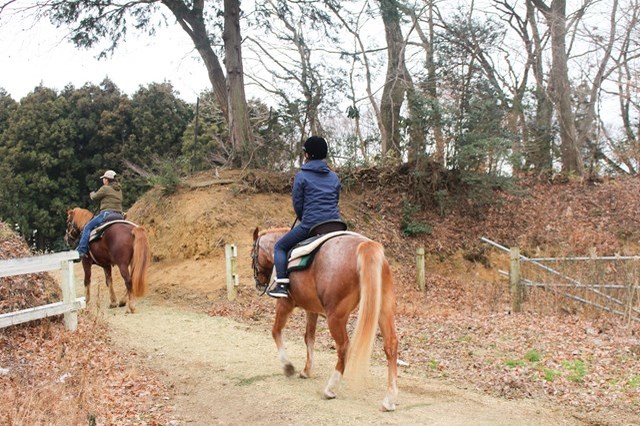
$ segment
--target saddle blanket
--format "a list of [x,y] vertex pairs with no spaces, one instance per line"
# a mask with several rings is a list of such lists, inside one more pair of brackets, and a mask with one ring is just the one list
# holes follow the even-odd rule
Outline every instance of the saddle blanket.
[[360,234],[349,231],[338,231],[311,238],[309,242],[305,243],[306,240],[300,243],[304,245],[295,247],[290,253],[288,264],[288,271],[303,269],[311,263],[312,258],[310,255],[325,242],[329,239],[344,235],[349,235],[360,236]]

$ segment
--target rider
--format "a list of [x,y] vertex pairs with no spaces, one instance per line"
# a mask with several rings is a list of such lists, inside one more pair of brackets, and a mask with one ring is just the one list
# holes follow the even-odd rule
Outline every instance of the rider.
[[123,196],[120,184],[116,181],[116,172],[112,170],[107,170],[100,178],[103,184],[99,190],[89,194],[91,199],[100,202],[100,213],[93,218],[84,226],[77,250],[81,257],[86,256],[88,252],[89,238],[91,231],[101,224],[108,215],[112,213],[117,213],[122,214],[122,204]]
[[328,149],[326,140],[321,137],[311,136],[305,142],[303,147],[304,155],[304,163],[294,179],[292,196],[293,208],[300,223],[278,240],[274,247],[274,260],[276,272],[275,287],[267,292],[271,297],[284,298],[288,297],[289,281],[287,273],[288,252],[298,243],[307,238],[311,228],[320,223],[330,220],[340,220],[338,205],[341,186],[340,181],[336,173],[331,170],[325,161]]

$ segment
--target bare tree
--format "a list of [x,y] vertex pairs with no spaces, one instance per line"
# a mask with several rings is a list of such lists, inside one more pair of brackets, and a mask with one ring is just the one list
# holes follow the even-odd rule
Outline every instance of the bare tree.
[[356,120],[356,132],[362,157],[366,164],[368,157],[364,139],[361,134],[359,98],[355,92],[353,77],[355,66],[357,61],[361,61],[364,72],[366,99],[368,99],[375,116],[377,125],[382,139],[385,139],[385,129],[382,125],[382,121],[379,104],[374,94],[372,87],[372,69],[369,58],[370,50],[366,47],[361,33],[360,22],[360,18],[367,7],[366,1],[361,10],[356,14],[350,14],[344,13],[334,4],[328,2],[327,5],[348,32],[353,37],[356,47],[353,52],[348,52],[344,48],[342,54],[351,58],[352,62],[350,76],[350,80],[351,98],[352,104],[349,108],[348,115]]
[[567,34],[566,0],[552,0],[549,6],[541,0],[528,0],[541,12],[547,21],[550,31],[552,63],[550,73],[549,92],[557,114],[559,125],[561,142],[560,146],[562,169],[564,173],[574,173],[581,176],[584,171],[584,164],[581,153],[571,95],[572,95],[568,69]]
[[[604,147],[597,150],[596,156],[604,161],[612,169],[618,172],[635,175],[640,171],[640,127],[637,120],[640,115],[640,100],[638,95],[640,84],[640,64],[638,60],[640,56],[640,40],[638,40],[638,25],[640,21],[640,4],[636,1],[630,1],[620,11],[619,18],[615,20],[615,26],[619,33],[616,44],[612,53],[612,73],[615,90],[602,92],[616,96],[618,101],[619,113],[622,123],[621,133],[617,135],[613,132],[608,131],[603,119],[599,117],[599,126],[604,136]],[[600,43],[602,39],[593,35],[592,40]]]
[[[434,18],[435,0],[428,0],[424,8],[417,10],[411,7],[405,6],[401,6],[403,13],[410,17],[414,28],[419,37],[420,45],[424,50],[425,54],[426,74],[426,79],[424,83],[424,89],[431,113],[428,119],[429,126],[432,130],[435,143],[435,147],[433,155],[433,160],[437,163],[443,166],[445,165],[445,141],[442,129],[442,120],[437,89],[437,76],[436,69],[434,40],[435,28]],[[424,18],[426,21],[426,32],[422,27]],[[426,19],[422,16],[426,14]]]

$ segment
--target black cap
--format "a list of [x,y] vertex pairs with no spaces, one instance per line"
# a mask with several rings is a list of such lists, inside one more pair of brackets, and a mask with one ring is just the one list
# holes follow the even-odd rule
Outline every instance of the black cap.
[[309,154],[310,159],[322,159],[326,158],[328,149],[327,143],[324,138],[317,136],[310,136],[305,142],[303,146],[303,150]]

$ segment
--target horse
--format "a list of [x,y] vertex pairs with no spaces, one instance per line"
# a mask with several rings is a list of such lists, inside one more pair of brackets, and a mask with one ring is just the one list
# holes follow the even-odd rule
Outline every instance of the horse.
[[[324,391],[325,400],[336,398],[335,388],[343,377],[360,384],[367,374],[378,325],[382,334],[388,372],[386,393],[382,405],[383,411],[394,411],[398,392],[397,383],[397,350],[398,342],[395,325],[395,312],[396,302],[392,274],[382,245],[361,235],[350,232],[327,240],[318,250],[311,265],[306,269],[290,272],[289,297],[277,299],[272,334],[286,377],[294,376],[295,370],[285,350],[282,331],[292,311],[297,307],[306,310],[306,330],[304,338],[306,345],[306,363],[299,375],[302,379],[310,377],[313,364],[315,337],[318,315],[324,316],[336,345],[337,362]],[[261,231],[257,228],[253,231],[252,265],[256,287],[266,289],[272,276],[274,264],[273,249],[275,244],[289,229],[279,228]],[[351,313],[358,307],[357,321],[350,341],[347,331],[347,323]]]
[[[135,298],[144,296],[147,286],[147,275],[150,262],[150,250],[146,231],[141,227],[127,221],[119,221],[107,226],[99,239],[91,241],[89,247],[89,255],[82,258],[86,303],[90,303],[90,284],[92,263],[103,268],[107,285],[110,293],[110,308],[121,307],[127,305],[129,313],[135,313]],[[80,238],[83,228],[94,215],[88,210],[77,207],[67,210],[67,228],[64,240],[70,246],[74,245]],[[112,265],[117,265],[126,287],[126,293],[118,303],[113,286],[112,273]]]

